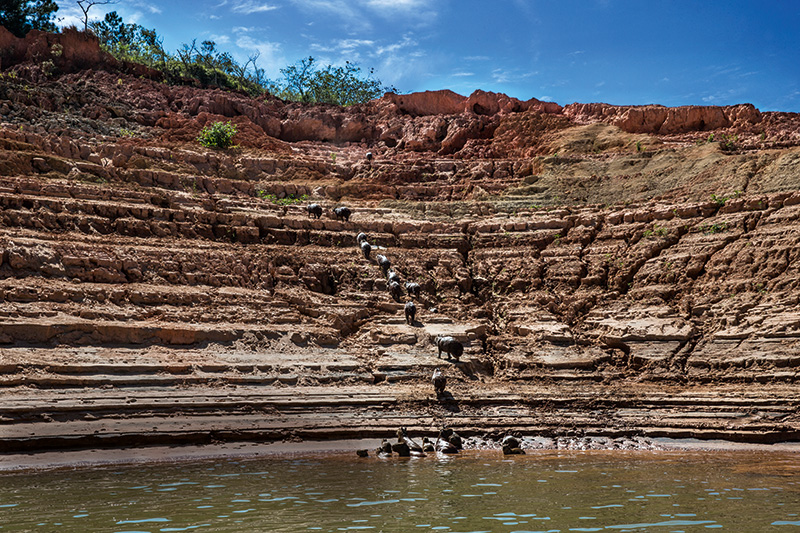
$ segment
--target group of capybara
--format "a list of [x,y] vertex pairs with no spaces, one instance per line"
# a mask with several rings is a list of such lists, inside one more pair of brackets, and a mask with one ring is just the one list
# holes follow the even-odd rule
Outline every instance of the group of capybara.
[[[376,254],[375,260],[388,282],[387,289],[394,300],[400,302],[403,298],[403,288],[399,274],[391,268],[391,260],[383,254]],[[445,353],[448,359],[454,358],[458,362],[463,353],[463,345],[452,336],[437,336],[435,341],[438,351],[438,357]],[[405,304],[404,309],[406,322],[410,325],[415,325],[417,308],[412,298],[419,298],[421,290],[420,284],[409,281],[404,284],[406,295],[410,298]],[[379,247],[369,244],[367,235],[362,232],[357,235],[356,240],[357,245],[366,260],[372,261],[371,252]],[[437,397],[441,397],[444,392],[445,377],[437,368],[432,380]],[[352,212],[347,206],[338,206],[333,209],[334,215],[344,222],[348,222]],[[306,207],[309,216],[319,219],[323,213],[323,207],[315,202]]]

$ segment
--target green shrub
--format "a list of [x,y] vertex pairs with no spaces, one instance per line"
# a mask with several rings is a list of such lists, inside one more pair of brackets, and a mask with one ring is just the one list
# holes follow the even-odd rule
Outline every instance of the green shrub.
[[742,196],[743,192],[740,190],[735,190],[731,196],[727,196],[719,195],[712,193],[711,200],[720,207],[724,206],[728,200]]
[[727,222],[722,222],[720,223],[708,224],[700,226],[701,231],[708,235],[709,234],[715,234],[726,231],[728,228]]
[[236,126],[230,122],[225,123],[219,122],[215,122],[209,127],[204,127],[201,132],[197,140],[204,146],[210,148],[214,148],[225,149],[233,146],[233,138],[237,132]]
[[723,134],[720,143],[720,148],[724,151],[734,151],[738,149],[738,135],[734,134],[733,135]]
[[669,232],[665,227],[654,224],[653,228],[644,231],[643,236],[645,238],[652,238],[656,237],[667,236]]
[[724,206],[727,201],[730,197],[714,194],[716,193],[712,193],[711,198],[712,202],[713,202],[719,206]]

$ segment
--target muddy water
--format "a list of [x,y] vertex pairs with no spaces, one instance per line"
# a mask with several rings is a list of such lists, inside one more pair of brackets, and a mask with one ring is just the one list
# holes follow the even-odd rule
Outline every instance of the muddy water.
[[352,453],[282,457],[250,460],[6,474],[0,475],[0,531],[115,532],[240,531],[509,532],[625,531],[690,532],[718,530],[735,532],[800,531],[800,456],[789,454],[741,452],[549,452],[504,458],[497,452],[468,452],[460,456],[401,459],[358,459]]

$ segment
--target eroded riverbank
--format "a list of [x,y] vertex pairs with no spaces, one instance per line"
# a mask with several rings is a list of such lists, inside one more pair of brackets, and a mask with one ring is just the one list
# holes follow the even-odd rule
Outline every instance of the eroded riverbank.
[[[391,438],[398,426],[429,437],[446,425],[468,438],[516,433],[550,439],[720,439],[738,443],[771,444],[800,441],[800,314],[800,215],[798,114],[761,113],[752,106],[642,109],[597,105],[551,106],[480,92],[468,98],[441,92],[388,97],[345,109],[256,100],[234,93],[168,85],[122,73],[65,64],[52,77],[30,78],[22,45],[0,89],[0,454],[74,450],[92,457],[108,450],[223,445],[233,449],[269,443]],[[215,121],[233,121],[242,133],[234,150],[207,150],[194,140],[202,127]],[[464,349],[459,362],[436,356],[438,335],[453,337]],[[376,254],[385,256],[403,285],[393,292]],[[440,366],[447,380],[447,394],[437,399],[430,378]],[[659,116],[671,116],[669,132],[653,127]],[[403,319],[407,301],[418,309],[413,321]],[[371,253],[355,245],[359,233],[366,235]],[[345,204],[353,216],[337,217],[333,209]],[[310,216],[309,203],[321,205],[321,217]],[[420,290],[403,292],[406,281]]]

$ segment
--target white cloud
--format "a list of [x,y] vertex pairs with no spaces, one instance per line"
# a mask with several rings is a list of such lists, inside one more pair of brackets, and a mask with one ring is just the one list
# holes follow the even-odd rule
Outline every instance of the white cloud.
[[309,47],[313,52],[332,53],[336,51],[336,48],[333,46],[328,46],[317,43],[312,43]]
[[[376,15],[380,17],[389,19],[395,24],[401,24],[410,25],[422,23],[427,26],[435,21],[437,14],[434,8],[435,4],[434,0],[291,0],[296,6],[317,16],[321,13],[329,13],[337,17],[349,31],[367,32],[373,30],[372,18]],[[402,18],[397,17],[402,14]]]
[[418,42],[412,39],[410,35],[404,35],[401,41],[399,42],[384,46],[379,47],[374,51],[378,55],[390,54],[395,53],[402,49],[417,46]]
[[405,24],[408,27],[425,27],[430,26],[436,22],[438,15],[436,8],[437,4],[434,0],[358,0],[362,5],[362,10],[367,10],[395,25]]
[[133,4],[139,7],[148,11],[152,14],[161,14],[162,10],[158,7],[154,5],[144,2],[138,2]]
[[346,39],[337,41],[336,45],[337,50],[343,53],[351,52],[357,48],[362,47],[370,46],[374,45],[374,41],[370,40],[354,39]]
[[515,69],[510,70],[497,68],[492,71],[491,74],[492,80],[496,83],[507,83],[520,82],[538,74],[538,71],[520,72]]
[[266,12],[278,9],[278,6],[257,2],[254,0],[239,0],[232,6],[232,11],[235,13],[249,15],[249,14]]
[[[117,2],[113,4],[104,5],[104,9],[108,11],[119,10],[123,10],[133,8],[137,8],[148,12],[151,14],[161,14],[162,10],[158,6],[143,0],[126,0],[123,2]],[[96,5],[92,9],[100,8],[100,5]],[[114,6],[120,5],[119,9]]]
[[702,96],[701,98],[704,102],[715,105],[725,105],[739,103],[738,100],[744,91],[738,88],[731,88],[733,89],[724,90]]
[[[328,44],[314,43],[310,45],[310,49],[314,52],[334,56],[338,55],[352,62],[357,62],[361,60],[363,54],[370,55],[370,50],[375,44],[373,40],[357,39],[340,39]],[[318,57],[320,64],[325,63],[335,63],[336,61],[327,57]]]
[[453,77],[466,77],[472,76],[476,75],[472,72],[457,72],[450,75]]
[[349,31],[368,32],[372,30],[372,25],[364,13],[360,6],[355,6],[352,2],[344,0],[291,0],[301,9],[310,12],[313,16],[318,17],[323,13],[327,13],[336,16],[344,25]]
[[401,10],[420,9],[427,8],[430,3],[428,0],[366,0],[365,4],[369,7],[379,10],[393,10],[391,11]]
[[508,71],[500,69],[494,69],[491,74],[492,79],[497,83],[505,83],[511,80],[511,75]]
[[356,12],[351,5],[351,3],[341,0],[293,0],[294,4],[295,4],[302,8],[313,11],[326,11],[341,15],[343,17],[348,17],[354,15]]
[[211,36],[210,34],[210,39],[216,43],[218,45],[224,44],[228,44],[232,41],[228,35],[222,35],[212,34]]

